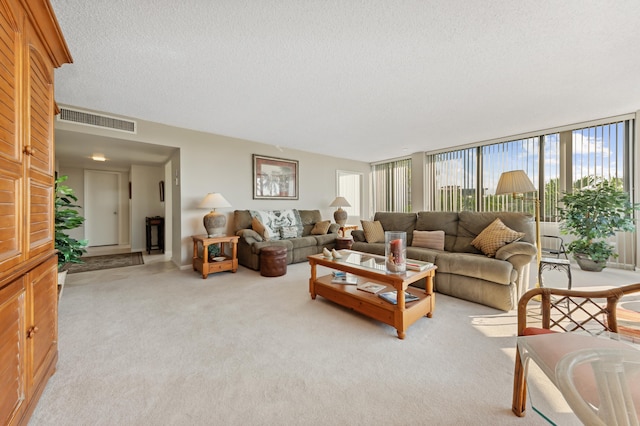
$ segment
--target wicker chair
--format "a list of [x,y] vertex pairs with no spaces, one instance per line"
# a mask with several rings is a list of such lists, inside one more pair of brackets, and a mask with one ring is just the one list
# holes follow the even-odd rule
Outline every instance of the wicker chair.
[[[607,332],[626,334],[632,339],[637,338],[637,331],[618,324],[619,315],[618,304],[623,296],[637,293],[640,297],[640,283],[634,284],[606,290],[587,291],[581,290],[569,290],[549,288],[537,288],[530,290],[523,295],[518,304],[518,336],[524,336],[560,332],[574,332],[578,331],[596,335]],[[526,359],[524,366],[518,349],[516,353],[512,409],[517,416],[524,416],[526,405],[527,390],[526,375]],[[631,322],[640,320],[640,314],[632,311]],[[637,318],[632,317],[637,314]]]

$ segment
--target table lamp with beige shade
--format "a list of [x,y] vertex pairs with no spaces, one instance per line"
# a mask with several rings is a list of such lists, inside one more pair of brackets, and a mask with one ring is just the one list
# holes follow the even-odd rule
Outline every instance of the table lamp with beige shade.
[[[512,194],[514,199],[518,199],[531,200],[535,202],[535,219],[536,227],[535,231],[537,254],[537,267],[540,268],[541,254],[540,212],[540,201],[537,190],[532,182],[523,170],[515,170],[502,173],[499,179],[495,194],[498,195]],[[534,192],[536,193],[535,198],[525,198],[524,194]]]
[[330,205],[330,207],[339,207],[334,213],[334,219],[337,224],[344,226],[346,223],[348,216],[347,212],[341,208],[344,207],[351,207],[350,203],[343,197],[339,196],[334,199],[334,200]]
[[203,221],[208,237],[223,236],[226,231],[226,215],[216,211],[219,208],[226,208],[231,207],[230,203],[219,193],[208,193],[199,205],[199,208],[211,209],[211,211],[204,216]]

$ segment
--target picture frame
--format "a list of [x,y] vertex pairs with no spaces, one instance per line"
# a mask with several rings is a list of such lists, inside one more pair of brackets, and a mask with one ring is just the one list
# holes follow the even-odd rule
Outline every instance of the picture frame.
[[299,162],[296,160],[292,160],[253,154],[253,199],[268,199],[299,200],[298,188],[299,176]]

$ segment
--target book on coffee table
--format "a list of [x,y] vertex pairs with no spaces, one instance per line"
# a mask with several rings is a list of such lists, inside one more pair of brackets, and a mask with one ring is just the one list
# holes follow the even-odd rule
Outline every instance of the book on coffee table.
[[[386,301],[395,305],[397,304],[397,291],[388,291],[390,292],[386,292],[378,294],[379,297]],[[405,303],[407,303],[419,300],[419,297],[416,296],[410,293],[405,291]]]
[[406,264],[407,269],[411,270],[420,271],[433,267],[433,263],[429,262],[420,261],[411,259],[407,259]]
[[357,284],[358,281],[357,276],[354,275],[349,273],[338,272],[334,272],[332,278],[331,282],[337,284],[349,284],[353,285]]
[[364,282],[366,283],[357,284],[357,289],[360,290],[375,294],[382,290],[386,288],[386,285],[370,282]]

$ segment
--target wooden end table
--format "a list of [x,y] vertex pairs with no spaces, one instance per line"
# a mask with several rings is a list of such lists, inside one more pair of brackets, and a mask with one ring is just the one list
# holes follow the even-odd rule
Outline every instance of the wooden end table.
[[[230,271],[234,273],[238,270],[237,249],[238,236],[221,236],[209,237],[205,235],[192,236],[193,244],[193,257],[192,262],[193,270],[201,272],[203,279],[206,279],[209,273],[215,273],[223,271]],[[220,244],[220,260],[209,262],[208,255],[208,246],[213,244]],[[231,256],[225,254],[225,245],[231,245]],[[198,253],[198,248],[199,244],[202,248],[202,258]]]
[[336,248],[337,250],[346,249],[351,249],[354,241],[352,237],[337,237],[336,240]]

